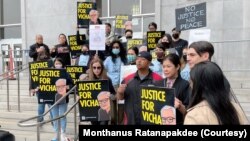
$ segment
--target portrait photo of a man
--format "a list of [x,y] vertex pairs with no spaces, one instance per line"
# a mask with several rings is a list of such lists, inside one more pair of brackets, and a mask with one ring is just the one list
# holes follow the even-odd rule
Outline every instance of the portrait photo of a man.
[[160,112],[162,121],[162,125],[176,125],[176,109],[174,107],[167,105],[166,105],[163,107],[162,108]]
[[110,121],[111,119],[111,108],[110,104],[111,106],[110,99],[110,92],[106,91],[104,91],[100,92],[97,96],[97,98],[100,108],[98,111],[98,121]]

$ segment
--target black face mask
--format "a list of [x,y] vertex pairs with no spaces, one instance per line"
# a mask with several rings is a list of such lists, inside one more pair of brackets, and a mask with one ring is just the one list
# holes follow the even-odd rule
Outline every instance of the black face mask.
[[132,36],[126,36],[126,39],[132,39]]
[[186,63],[187,61],[187,55],[183,55],[183,58]]
[[170,43],[166,42],[162,42],[161,44],[166,48],[164,49],[169,48],[170,48]]
[[175,39],[178,39],[179,38],[179,34],[178,33],[174,33],[173,35],[172,33],[172,37]]

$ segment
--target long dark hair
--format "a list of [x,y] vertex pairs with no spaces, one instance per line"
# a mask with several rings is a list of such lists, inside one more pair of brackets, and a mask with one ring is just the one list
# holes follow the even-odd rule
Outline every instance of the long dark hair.
[[113,55],[112,48],[115,43],[119,44],[120,49],[120,53],[117,55],[121,57],[121,60],[125,65],[127,61],[126,56],[126,52],[125,48],[124,48],[122,43],[118,40],[115,40],[111,43],[110,52],[113,64],[114,62],[115,64],[115,58],[118,56],[114,54]]
[[192,69],[190,73],[190,77],[193,85],[192,94],[189,105],[189,108],[194,106],[203,100],[207,101],[210,107],[215,114],[219,122],[219,124],[229,124],[236,125],[240,124],[239,118],[235,109],[231,101],[230,97],[232,93],[226,88],[224,83],[226,78],[224,76],[222,71],[218,65],[212,62],[207,61],[209,62],[202,62],[198,64],[195,65]]

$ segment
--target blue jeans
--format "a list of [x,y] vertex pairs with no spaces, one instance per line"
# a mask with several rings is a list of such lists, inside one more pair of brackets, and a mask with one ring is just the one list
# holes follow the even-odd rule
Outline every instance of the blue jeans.
[[[46,104],[40,104],[38,102],[38,114],[39,116],[43,114],[45,111],[45,106]],[[44,117],[40,117],[39,119],[38,117],[38,122],[40,122],[44,121]],[[53,118],[52,113],[52,111],[50,111],[50,118],[52,119]],[[51,104],[47,104],[50,109],[50,107],[53,106]]]
[[[64,103],[66,104],[59,104],[52,108],[52,117],[55,118],[60,116],[64,114],[67,110],[68,103]],[[66,128],[67,120],[65,116],[64,118],[62,118],[60,119],[61,129],[62,133],[65,133],[66,132]],[[54,129],[56,133],[58,130],[58,121],[53,121]]]

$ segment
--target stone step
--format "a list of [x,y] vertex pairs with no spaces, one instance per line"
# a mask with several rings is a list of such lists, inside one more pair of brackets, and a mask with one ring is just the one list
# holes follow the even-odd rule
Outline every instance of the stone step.
[[[5,110],[0,110],[1,114],[0,115],[0,119],[11,119],[20,121],[22,119],[27,119],[32,117],[37,116],[37,111],[20,111],[22,112],[15,111],[11,111],[9,112]],[[70,112],[67,116],[67,122],[70,123],[74,123],[74,110],[71,111],[73,112]],[[43,118],[48,119],[49,119],[50,114],[49,113]],[[79,121],[79,115],[77,110],[77,121]],[[46,107],[46,111],[48,110]]]
[[[29,90],[29,85],[28,84],[24,84],[20,83],[20,90]],[[18,85],[16,84],[9,84],[9,89],[16,90],[18,89]],[[0,89],[2,90],[6,90],[7,88],[7,84],[0,84]]]
[[[34,103],[25,103],[21,102],[20,104],[20,108],[21,112],[24,111],[37,111],[38,107],[38,104]],[[9,106],[10,110],[11,111],[16,112],[14,111],[18,111],[18,104],[15,102],[16,103],[10,102]],[[7,112],[7,106],[6,102],[0,102],[0,110],[6,110]],[[69,109],[72,105],[71,104],[71,101],[68,106]],[[48,106],[46,105],[45,107],[47,108]]]
[[229,78],[238,79],[236,78],[240,79],[245,80],[250,80],[250,70],[246,71],[240,71],[234,70],[236,71],[223,71],[226,77]]
[[[17,125],[17,124],[19,120],[7,119],[2,119],[2,117],[0,121],[1,129],[4,130],[13,130],[26,131],[27,133],[30,132],[35,132],[37,131],[37,127],[36,126],[32,127],[21,127]],[[40,132],[45,133],[50,133],[55,134],[55,133],[51,124],[52,123],[48,123],[43,125],[40,127]],[[74,127],[73,123],[67,123],[66,135],[67,134],[74,135]],[[35,122],[30,122],[32,123],[36,122],[34,121]],[[78,126],[76,127],[78,128]],[[78,131],[78,129],[76,130]],[[53,136],[52,137],[53,139]]]
[[[29,79],[25,77],[26,78],[22,78],[22,80],[20,77],[20,84],[25,85],[23,84],[28,85],[29,83]],[[18,81],[16,80],[9,80],[9,84],[12,85],[17,85]],[[3,84],[7,84],[7,80],[3,80],[1,81],[0,82],[1,86]]]
[[[9,132],[15,135],[15,141],[37,141],[37,132],[35,131],[28,131],[30,132],[20,130],[10,129],[12,130],[8,129]],[[50,133],[40,132],[40,140],[43,141],[49,141],[57,135],[54,133]],[[70,134],[67,134],[67,137],[71,139],[72,141],[74,137],[74,136]]]
[[[20,95],[27,95],[25,96],[29,95],[30,92],[29,89],[22,89],[24,90],[20,89]],[[12,95],[17,95],[18,94],[18,90],[16,90],[18,89],[14,90],[10,88],[9,90],[9,94]],[[4,89],[0,89],[0,95],[6,95],[7,93],[7,89],[2,90]]]
[[249,102],[250,104],[250,95],[248,94],[238,94],[236,95],[235,95],[238,100],[240,103],[243,102]]
[[[250,89],[233,89],[233,93],[236,95],[249,95],[250,93]],[[250,103],[250,100],[249,101]]]
[[[21,103],[25,103],[23,102],[28,103],[37,103],[38,101],[36,96],[21,95],[20,98]],[[16,95],[10,95],[10,99],[9,97],[10,102],[18,102],[18,96]],[[1,102],[7,102],[7,96],[6,95],[2,95],[0,101]]]

